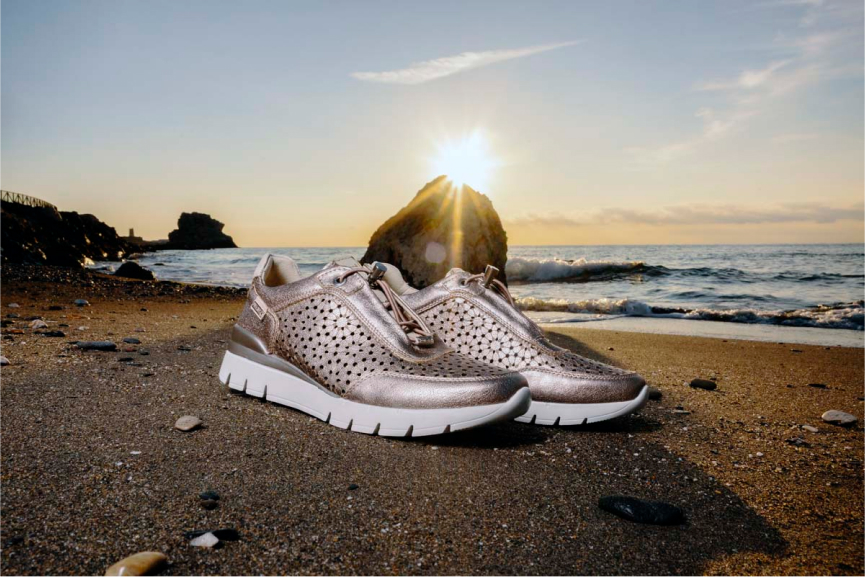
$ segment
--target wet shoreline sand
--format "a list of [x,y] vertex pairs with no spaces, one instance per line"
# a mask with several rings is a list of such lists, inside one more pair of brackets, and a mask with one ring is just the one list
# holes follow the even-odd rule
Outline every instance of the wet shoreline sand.
[[[509,423],[442,437],[401,440],[345,432],[290,409],[226,391],[216,377],[230,326],[242,307],[243,291],[109,279],[90,273],[3,267],[2,318],[15,322],[3,328],[3,354],[12,363],[2,369],[2,567],[3,573],[101,573],[125,555],[146,550],[163,551],[171,561],[164,574],[334,573],[665,574],[733,573],[766,574],[863,574],[863,521],[863,350],[858,348],[826,347],[554,327],[550,338],[584,355],[639,371],[664,394],[634,417],[585,427],[551,428]],[[636,525],[599,510],[597,498],[613,493],[671,502],[683,508],[690,522],[677,528]],[[189,547],[184,531],[236,527],[242,538],[215,551]],[[819,417],[828,408],[850,412],[860,419],[852,430],[824,424]],[[119,352],[83,352],[68,344],[74,340],[113,340]],[[202,418],[205,427],[189,434],[173,429],[174,420],[187,413]],[[66,337],[36,336],[25,317],[40,316]],[[215,510],[203,510],[197,494],[211,488],[222,496]],[[692,390],[686,383],[696,377],[718,379],[717,391]],[[79,308],[71,303],[81,297],[92,305]],[[142,344],[122,344],[123,337],[138,338]],[[807,447],[788,443],[803,438]],[[813,424],[816,434],[799,427]]]

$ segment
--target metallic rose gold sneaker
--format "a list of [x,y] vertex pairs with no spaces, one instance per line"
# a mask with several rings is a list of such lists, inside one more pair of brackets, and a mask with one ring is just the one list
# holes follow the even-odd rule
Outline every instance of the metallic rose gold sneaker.
[[302,278],[293,259],[267,254],[255,271],[246,305],[234,329],[218,378],[232,389],[298,409],[338,427],[368,434],[409,437],[439,434],[513,418],[526,412],[531,402],[526,380],[517,371],[489,366],[450,350],[381,278],[386,270],[382,265],[360,266],[353,258],[335,262],[308,278]]
[[485,274],[472,275],[460,269],[452,269],[445,278],[419,291],[407,286],[398,270],[387,264],[384,278],[445,342],[460,353],[501,369],[519,371],[528,381],[533,400],[529,410],[515,420],[546,425],[576,425],[606,420],[631,413],[639,409],[647,401],[648,389],[643,378],[637,374],[582,357],[552,344],[545,337],[541,329],[518,309],[504,284],[495,279],[498,270],[488,265]]

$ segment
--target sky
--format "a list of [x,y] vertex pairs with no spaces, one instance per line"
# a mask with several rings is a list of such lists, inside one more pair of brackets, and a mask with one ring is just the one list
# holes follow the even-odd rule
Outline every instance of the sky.
[[799,0],[668,2],[337,2],[150,0],[3,0],[2,5],[0,168],[1,188],[36,196],[67,210],[93,213],[123,234],[131,227],[147,239],[165,238],[183,211],[204,212],[218,218],[240,246],[365,246],[373,231],[443,170],[492,198],[512,244],[661,244],[863,242],[863,220],[863,6],[861,1]]

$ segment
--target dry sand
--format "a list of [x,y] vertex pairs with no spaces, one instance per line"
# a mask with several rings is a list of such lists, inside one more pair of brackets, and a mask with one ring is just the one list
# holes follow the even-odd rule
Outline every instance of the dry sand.
[[[165,574],[351,573],[384,574],[707,574],[863,574],[863,350],[560,328],[552,339],[583,354],[640,372],[664,393],[637,416],[587,427],[553,428],[509,423],[443,437],[399,440],[345,432],[290,409],[228,392],[216,379],[228,332],[244,298],[235,291],[109,280],[88,274],[3,268],[2,313],[22,316],[4,330],[3,353],[12,363],[2,370],[2,573],[98,574],[126,555],[145,550],[162,551],[170,558]],[[677,527],[642,526],[617,518],[596,507],[599,496],[621,494],[670,502],[684,508],[690,523]],[[184,531],[236,527],[242,538],[214,551],[189,547]],[[861,419],[852,430],[824,424],[819,417],[827,408],[848,411]],[[74,340],[112,340],[132,352],[81,352],[68,343]],[[23,318],[39,314],[66,338],[35,335]],[[174,420],[185,414],[200,416],[206,426],[188,434],[173,429]],[[210,488],[222,495],[217,509],[204,511],[197,494]],[[694,377],[717,378],[717,391],[694,390],[685,384]],[[121,345],[122,337],[137,337],[141,345]],[[80,297],[93,305],[80,309],[70,303]],[[793,437],[805,439],[807,447],[788,444]],[[816,434],[801,429],[805,423],[819,428]]]

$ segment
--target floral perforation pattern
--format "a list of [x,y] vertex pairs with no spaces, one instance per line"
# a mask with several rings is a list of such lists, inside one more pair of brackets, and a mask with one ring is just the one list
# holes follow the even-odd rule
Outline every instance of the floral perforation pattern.
[[466,357],[450,352],[434,360],[414,363],[395,356],[383,345],[377,341],[352,309],[328,294],[311,297],[279,312],[280,332],[276,352],[283,358],[299,367],[318,382],[339,395],[345,394],[353,382],[374,373],[409,375],[437,379],[481,378],[507,372],[503,371],[491,372],[490,367]]
[[437,305],[422,313],[424,320],[447,344],[456,350],[475,359],[504,369],[517,370],[541,368],[564,372],[574,372],[591,377],[629,375],[627,371],[585,358],[569,352],[560,352],[546,346],[541,342],[530,342],[515,334],[493,316],[462,297],[455,297]]

